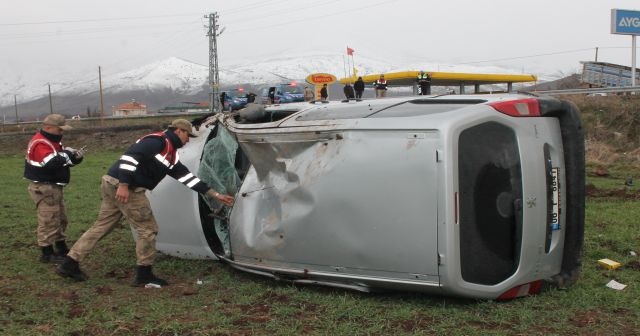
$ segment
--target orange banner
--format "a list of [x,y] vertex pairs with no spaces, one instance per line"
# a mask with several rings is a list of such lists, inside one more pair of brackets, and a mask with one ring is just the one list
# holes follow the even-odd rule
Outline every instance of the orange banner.
[[329,84],[334,83],[337,79],[334,75],[326,73],[314,73],[306,77],[306,81],[307,83],[316,85],[321,84]]

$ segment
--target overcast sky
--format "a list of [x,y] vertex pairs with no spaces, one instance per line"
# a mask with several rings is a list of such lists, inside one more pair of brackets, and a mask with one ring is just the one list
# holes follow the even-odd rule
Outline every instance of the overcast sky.
[[640,10],[640,0],[545,0],[529,1],[507,0],[453,0],[439,1],[417,0],[376,0],[358,1],[336,0],[221,0],[156,0],[152,1],[130,0],[91,1],[83,0],[30,0],[16,1],[2,0],[0,4],[0,80],[12,80],[22,76],[35,76],[44,81],[55,81],[55,76],[64,73],[95,73],[99,64],[105,73],[115,73],[174,56],[202,64],[208,64],[208,45],[205,14],[218,12],[220,26],[226,28],[218,39],[220,68],[231,68],[236,64],[267,58],[316,52],[344,54],[347,45],[355,50],[354,56],[391,60],[396,63],[427,63],[493,65],[533,74],[567,74],[577,72],[579,61],[594,60],[599,46],[598,60],[631,66],[631,36],[610,34],[610,10],[614,8]]

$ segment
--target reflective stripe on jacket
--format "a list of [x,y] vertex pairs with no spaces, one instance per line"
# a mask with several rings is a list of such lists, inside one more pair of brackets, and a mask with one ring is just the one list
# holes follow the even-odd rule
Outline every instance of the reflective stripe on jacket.
[[386,80],[376,80],[373,84],[376,90],[387,90],[387,85],[388,85]]
[[129,184],[130,188],[143,187],[152,191],[162,179],[167,175],[177,180],[186,186],[200,193],[205,193],[209,189],[207,185],[190,172],[187,167],[180,162],[177,150],[182,144],[179,138],[171,131],[147,134],[141,138],[134,144],[120,157],[118,161],[111,166],[107,174],[118,179],[120,182]]
[[47,133],[41,130],[37,132],[31,139],[27,147],[25,158],[24,178],[28,179],[34,182],[54,183],[60,185],[65,185],[69,183],[70,177],[70,172],[69,167],[79,163],[83,160],[81,159],[75,159],[69,151],[63,149],[60,141],[61,137]]

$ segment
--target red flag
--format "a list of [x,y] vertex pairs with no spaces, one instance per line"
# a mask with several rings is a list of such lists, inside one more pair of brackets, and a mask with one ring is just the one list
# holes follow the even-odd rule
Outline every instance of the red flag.
[[354,49],[353,49],[349,47],[347,47],[347,55],[353,56]]

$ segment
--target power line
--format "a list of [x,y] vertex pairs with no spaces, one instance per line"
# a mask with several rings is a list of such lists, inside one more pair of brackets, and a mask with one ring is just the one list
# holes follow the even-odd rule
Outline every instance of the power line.
[[268,6],[272,6],[279,3],[291,1],[289,0],[280,0],[272,1],[274,0],[268,1],[269,0],[265,1],[260,1],[241,7],[231,9],[227,10],[223,10],[219,11],[219,13],[223,13],[226,15],[232,15],[236,13],[243,13],[247,11],[245,10],[254,10],[261,7]]
[[326,18],[324,17],[339,15],[355,11],[361,11],[364,9],[375,7],[396,1],[397,0],[389,0],[387,1],[383,1],[378,3],[349,10],[342,10],[338,12],[334,12],[323,15],[317,15],[310,17],[278,23],[270,25],[261,26],[242,30],[230,31],[229,34],[259,30],[280,26],[289,25],[294,23],[314,21],[316,20]]
[[[134,33],[124,32],[117,34],[119,35],[111,34],[106,36],[102,36],[103,39],[110,38],[117,38],[125,36],[126,38],[137,36],[154,36],[159,34],[168,33],[185,33],[192,32],[198,29],[193,27],[186,29],[181,30],[177,30],[167,27],[166,32],[165,30],[161,31],[157,30],[149,32],[140,32]],[[18,40],[10,41],[2,41],[1,39],[3,45],[22,45],[37,44],[42,43],[41,40],[37,39],[39,37],[35,37],[32,39],[26,38]],[[70,38],[68,39],[56,39],[55,42],[56,44],[67,43],[72,43],[80,41],[86,41],[86,38]],[[100,37],[100,34],[95,34],[94,38]],[[51,37],[45,40],[51,43]]]
[[30,22],[8,23],[0,23],[0,26],[19,26],[38,25],[55,24],[78,23],[86,23],[99,22],[112,21],[135,20],[155,18],[180,17],[185,16],[191,16],[200,15],[200,13],[186,13],[184,14],[161,15],[155,16],[126,17],[116,18],[88,19],[69,20],[49,21]]
[[[254,16],[244,16],[238,19],[234,20],[227,21],[227,23],[235,24],[252,21],[267,20],[273,20],[272,14],[280,14],[283,10],[281,6],[275,6],[274,10],[265,12],[261,12]],[[293,8],[287,8],[286,14],[302,11],[306,11],[316,7],[326,6],[332,3],[339,2],[344,2],[340,0],[327,1],[325,0],[321,0],[306,6],[297,6]]]
[[557,52],[542,54],[531,55],[497,59],[485,60],[466,62],[460,63],[456,63],[456,65],[461,65],[474,64],[492,62],[505,61],[512,60],[529,58],[547,56],[571,53],[594,50],[594,48],[585,48],[583,49],[577,49]]
[[[159,27],[174,30],[174,26],[191,25],[199,21],[197,19],[185,22],[173,23],[169,26],[165,23],[154,25],[136,25],[126,26],[108,27],[68,30],[49,32],[39,32],[19,34],[8,34],[0,35],[0,40],[25,39],[55,36],[76,35],[115,32],[134,28],[135,29]],[[130,36],[129,31],[126,36]]]
[[[165,15],[143,16],[107,18],[78,19],[72,20],[39,21],[27,22],[4,23],[0,23],[0,26],[23,26],[38,25],[57,24],[80,23],[93,23],[113,21],[119,21],[134,20],[138,21],[142,19],[155,19],[175,17],[179,17],[201,15],[201,12],[175,14]],[[260,1],[240,7],[222,11],[226,14],[230,14],[244,11],[246,9],[253,9],[270,5],[280,2],[285,2],[290,0],[271,1],[268,0],[264,1]]]
[[[463,65],[483,63],[493,62],[506,61],[521,59],[540,57],[557,55],[574,53],[587,51],[591,51],[595,50],[595,46],[591,48],[586,48],[569,50],[539,54],[523,56],[518,56],[506,58],[494,59],[474,61],[458,63],[454,65]],[[624,48],[628,49],[630,47],[597,47],[600,49],[617,49]]]

